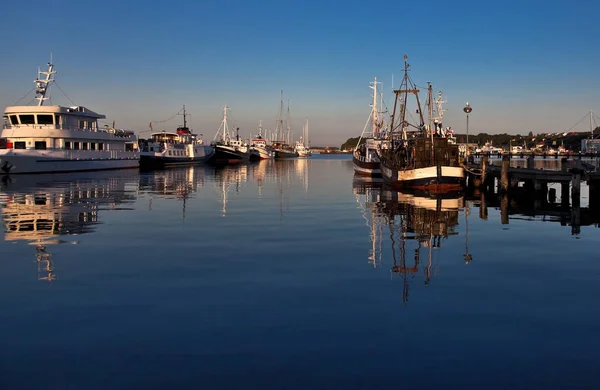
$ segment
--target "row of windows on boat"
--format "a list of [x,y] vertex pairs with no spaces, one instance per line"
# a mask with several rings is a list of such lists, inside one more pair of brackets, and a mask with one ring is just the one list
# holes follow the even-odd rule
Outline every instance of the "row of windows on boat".
[[[11,114],[7,115],[11,125],[17,126],[20,125],[57,125],[61,123],[60,115],[46,114]],[[80,129],[87,129],[92,130],[97,128],[97,120],[78,120],[76,123]],[[63,125],[65,125],[64,120],[63,118]]]
[[[100,151],[109,150],[108,146],[101,142],[96,143],[92,142],[87,142],[65,141],[63,150],[95,150]],[[0,139],[0,149],[27,149],[27,143],[24,141],[9,142],[5,139]],[[47,145],[46,141],[34,141],[34,149],[41,150],[47,150]],[[134,143],[125,143],[125,151],[134,151]],[[29,144],[31,144],[30,140]]]

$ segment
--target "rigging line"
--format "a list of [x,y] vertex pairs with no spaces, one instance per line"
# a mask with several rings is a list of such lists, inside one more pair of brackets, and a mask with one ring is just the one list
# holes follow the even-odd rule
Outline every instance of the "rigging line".
[[68,96],[60,87],[57,83],[55,79],[54,82],[54,83],[56,86],[65,97],[74,105],[76,105],[77,104],[73,102]]
[[[158,121],[151,121],[150,123],[154,124],[158,124],[166,122],[171,120],[181,113],[182,109],[181,108],[178,112],[169,118],[164,120]],[[186,115],[188,115],[187,113]]]
[[36,87],[33,88],[33,89],[28,92],[12,105],[15,105],[15,107],[18,103],[26,97],[32,92],[36,90]]

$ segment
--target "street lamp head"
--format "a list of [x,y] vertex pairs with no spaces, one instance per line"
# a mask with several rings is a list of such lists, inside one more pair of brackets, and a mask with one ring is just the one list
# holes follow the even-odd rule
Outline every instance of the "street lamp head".
[[467,101],[466,105],[463,110],[464,110],[465,113],[469,114],[472,110],[472,108],[468,102]]

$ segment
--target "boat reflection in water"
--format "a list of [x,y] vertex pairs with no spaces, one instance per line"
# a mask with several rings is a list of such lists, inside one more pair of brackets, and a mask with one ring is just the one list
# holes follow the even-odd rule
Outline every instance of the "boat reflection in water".
[[117,173],[113,172],[79,173],[56,175],[5,177],[0,183],[0,205],[5,234],[4,241],[25,241],[36,247],[35,258],[38,265],[38,279],[50,281],[57,279],[49,246],[59,244],[78,244],[77,240],[65,240],[60,236],[74,236],[93,232],[99,222],[98,214],[101,209],[114,209],[120,204],[134,202],[136,195],[129,185],[135,186],[138,172],[125,171]]
[[432,262],[434,251],[441,251],[442,240],[458,234],[455,230],[459,220],[459,213],[464,201],[461,193],[451,193],[431,195],[423,192],[404,193],[393,190],[374,178],[364,182],[363,178],[354,177],[354,191],[360,204],[361,194],[365,197],[364,204],[361,208],[366,211],[363,215],[369,226],[372,246],[369,252],[369,262],[376,266],[382,265],[382,242],[384,238],[384,229],[390,241],[392,264],[391,268],[392,276],[399,275],[403,281],[403,303],[407,305],[409,294],[409,281],[414,279],[422,268],[424,284],[429,284],[436,269]]
[[207,168],[203,166],[192,165],[187,167],[179,167],[150,171],[140,172],[138,189],[141,197],[148,195],[148,210],[152,212],[153,202],[154,198],[163,199],[174,199],[182,201],[182,220],[185,221],[186,213],[186,204],[189,199],[193,198],[194,194],[205,185],[205,177]]

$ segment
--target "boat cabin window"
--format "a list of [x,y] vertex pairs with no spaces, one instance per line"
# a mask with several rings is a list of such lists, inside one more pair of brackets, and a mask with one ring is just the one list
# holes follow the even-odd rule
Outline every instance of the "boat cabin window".
[[17,115],[9,115],[11,125],[19,125],[19,123]]
[[21,114],[20,116],[20,120],[22,125],[30,125],[35,124],[35,118],[33,114],[26,114],[28,115]]
[[79,128],[81,129],[85,129],[86,121],[82,120],[79,120]]
[[26,149],[26,143],[23,141],[17,141],[19,142],[14,142],[14,149]]
[[126,143],[125,146],[125,151],[134,151],[134,145],[131,143]]
[[96,144],[94,143],[90,143],[90,150],[96,150]]
[[104,150],[104,144],[102,143],[98,143],[98,150],[100,151]]
[[73,142],[73,150],[78,150],[80,149],[80,145],[79,142]]
[[51,125],[55,122],[52,121],[54,120],[53,115],[49,114],[38,114],[37,117],[37,123],[40,125]]
[[35,141],[35,149],[45,150],[46,148],[46,142],[44,141]]
[[87,142],[83,142],[82,145],[82,150],[88,150],[88,144]]
[[69,141],[65,141],[64,145],[64,149],[67,150],[71,150],[72,148],[72,143]]

